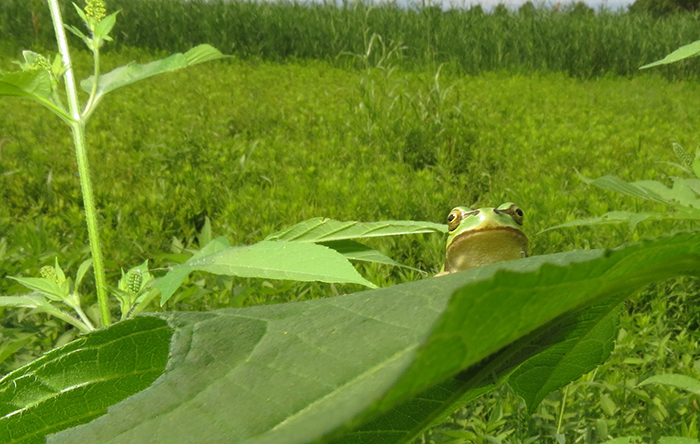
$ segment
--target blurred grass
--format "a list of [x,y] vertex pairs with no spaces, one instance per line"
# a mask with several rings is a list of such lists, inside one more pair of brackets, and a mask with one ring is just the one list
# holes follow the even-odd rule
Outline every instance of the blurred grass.
[[[209,43],[228,54],[271,61],[306,59],[322,60],[343,67],[353,66],[355,60],[347,55],[365,53],[373,35],[380,36],[386,47],[402,48],[399,65],[405,68],[437,67],[440,63],[449,63],[465,75],[497,70],[524,73],[557,71],[584,78],[612,74],[628,76],[637,75],[639,66],[661,58],[671,51],[698,38],[700,27],[696,14],[676,14],[658,18],[646,13],[626,13],[601,10],[595,13],[589,8],[578,6],[524,8],[520,11],[510,11],[502,7],[492,14],[485,14],[480,7],[443,11],[438,7],[415,1],[404,8],[396,3],[344,2],[305,3],[294,1],[261,2],[245,0],[110,0],[107,5],[111,11],[122,10],[114,32],[116,48],[127,47],[183,52],[200,43]],[[31,47],[55,48],[48,11],[41,0],[3,0],[0,4],[0,42],[15,49]],[[700,65],[695,61],[664,67],[663,72],[670,77],[697,76]],[[81,22],[70,2],[62,2],[66,22],[77,25]],[[381,52],[375,47],[368,57],[375,63],[381,57]],[[80,41],[71,35],[74,45]]]

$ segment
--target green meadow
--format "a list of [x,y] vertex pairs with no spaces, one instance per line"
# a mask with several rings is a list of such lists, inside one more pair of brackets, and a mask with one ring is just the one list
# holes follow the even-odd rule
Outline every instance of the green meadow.
[[[577,32],[598,36],[596,29],[635,19],[655,46],[649,52],[599,67],[589,60],[585,48],[561,51],[556,63],[537,58],[533,67],[511,61],[517,52],[475,68],[454,49],[430,52],[410,43],[417,33],[407,24],[402,40],[370,38],[376,28],[369,26],[363,40],[336,44],[316,54],[310,51],[284,55],[283,45],[321,45],[329,42],[318,39],[266,41],[257,53],[234,43],[218,48],[235,56],[147,80],[109,95],[88,123],[87,138],[109,280],[117,280],[121,272],[148,259],[153,267],[167,267],[187,249],[197,247],[196,236],[209,219],[214,235],[226,236],[233,245],[252,244],[277,231],[316,216],[342,220],[379,221],[392,219],[443,222],[453,205],[492,206],[512,200],[524,210],[531,255],[615,246],[697,226],[684,222],[643,223],[632,229],[626,224],[542,231],[554,225],[615,210],[661,210],[665,208],[598,190],[581,179],[612,175],[626,181],[657,180],[670,184],[672,176],[685,174],[675,166],[674,142],[693,152],[700,144],[700,86],[695,75],[697,62],[639,73],[632,69],[694,39],[678,31],[673,39],[656,38],[687,18],[683,15],[661,20],[614,14],[583,15]],[[600,443],[611,437],[639,435],[654,441],[661,436],[698,437],[698,396],[664,386],[635,386],[649,375],[671,372],[700,377],[698,280],[685,278],[648,286],[625,303],[615,349],[609,361],[570,386],[548,396],[533,415],[506,385],[466,405],[418,440],[424,443],[555,443],[562,433],[567,442]],[[3,98],[0,102],[0,276],[34,276],[55,258],[72,273],[90,255],[70,133],[59,120],[32,102]],[[166,307],[152,310],[211,310],[319,298],[330,285],[233,278],[193,274]],[[363,275],[381,287],[429,277],[439,271],[444,255],[444,237],[432,234],[377,240],[369,244],[397,261],[425,272],[385,265],[357,265]],[[44,351],[73,338],[77,334],[60,322],[29,311],[3,308],[2,337],[7,344],[20,344],[15,352],[0,352],[3,373],[30,361]],[[144,63],[190,46],[192,42],[161,41],[145,36],[104,54],[104,71],[131,61]],[[0,70],[11,70],[21,47],[49,47],[41,33],[31,36],[32,26],[15,40],[1,35]],[[225,29],[211,23],[222,4],[215,2],[197,23],[210,32],[194,45]],[[324,8],[281,4],[275,19],[284,20],[284,8],[323,16]],[[74,52],[78,79],[90,74],[88,53]],[[0,279],[0,294],[19,294],[25,290],[16,281]],[[154,17],[132,11],[124,4],[123,24]],[[333,293],[343,294],[362,289],[352,285],[331,285]],[[435,20],[458,24],[458,19],[440,12]],[[617,47],[623,41],[607,34],[606,46]],[[138,27],[144,33],[169,20]],[[164,4],[155,2],[133,2],[135,8]],[[411,23],[412,12],[403,12],[405,23]],[[188,8],[187,3],[173,2],[173,7]],[[384,17],[402,18],[395,10]],[[137,32],[121,29],[129,39]],[[519,20],[515,13],[500,20]]]

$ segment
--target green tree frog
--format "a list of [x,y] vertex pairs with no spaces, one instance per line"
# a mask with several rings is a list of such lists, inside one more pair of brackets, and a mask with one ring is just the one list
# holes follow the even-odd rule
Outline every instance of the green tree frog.
[[501,261],[517,259],[527,257],[528,239],[521,229],[524,216],[523,211],[515,204],[509,202],[503,204],[496,208],[488,207],[473,210],[465,207],[456,207],[449,214],[447,218],[449,233],[446,246],[446,260],[442,270],[437,276],[440,276]]

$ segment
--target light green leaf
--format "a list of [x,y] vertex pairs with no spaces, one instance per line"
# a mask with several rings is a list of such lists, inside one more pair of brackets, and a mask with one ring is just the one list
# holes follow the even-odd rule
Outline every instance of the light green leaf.
[[193,260],[175,268],[184,268],[231,276],[252,277],[271,279],[283,279],[303,281],[317,281],[331,283],[355,283],[375,288],[375,285],[363,278],[347,260],[339,253],[332,249],[321,245],[297,242],[278,242],[264,241],[253,245],[229,248],[213,255]]
[[160,291],[161,295],[160,304],[161,306],[165,304],[180,286],[192,270],[186,266],[191,262],[197,261],[201,258],[217,253],[229,247],[229,242],[225,237],[221,236],[206,244],[201,250],[196,253],[186,262],[180,267],[176,267],[171,270],[164,276],[155,280],[152,286]]
[[575,380],[606,361],[614,347],[614,342],[619,329],[619,303],[614,298],[612,302],[595,306],[578,313],[558,324],[546,335],[553,345],[545,351],[524,362],[509,378],[509,384],[526,402],[530,413],[534,412],[544,397]]
[[[144,64],[131,64],[117,68],[99,77],[95,99],[97,102],[106,94],[119,88],[153,76],[159,74],[173,71],[194,65],[203,62],[226,57],[220,51],[209,45],[204,44],[196,47],[184,54],[178,53],[170,56],[164,59]],[[94,80],[94,76],[91,76],[81,82],[81,86],[84,91],[91,93]]]
[[580,176],[584,181],[590,184],[606,190],[627,195],[629,196],[652,201],[669,204],[670,202],[650,189],[645,184],[653,181],[645,181],[630,183],[625,182],[612,176],[606,176],[591,180]]
[[14,96],[26,98],[37,102],[45,106],[65,120],[72,121],[71,117],[49,100],[51,92],[51,82],[49,73],[44,70],[27,71],[7,72],[0,71],[0,95]]
[[56,301],[63,301],[67,295],[68,292],[66,288],[62,288],[59,284],[50,279],[44,278],[30,278],[14,277],[10,276],[9,279],[13,279],[29,289],[39,292],[50,299]]
[[43,308],[50,305],[44,296],[36,294],[28,294],[30,295],[14,296],[0,296],[0,307],[10,307],[39,308]]
[[[213,442],[291,444],[325,441],[354,442],[351,430],[374,418],[375,430],[363,435],[363,441],[406,442],[464,394],[503,375],[480,371],[485,368],[506,369],[523,357],[515,352],[564,316],[654,281],[676,276],[686,269],[696,273],[700,266],[700,233],[683,233],[612,250],[586,250],[508,261],[449,275],[351,295],[309,301],[202,313],[167,313],[159,315],[175,329],[167,372],[148,388],[110,408],[107,414],[87,424],[48,437],[50,443],[100,442],[105,444],[151,442]],[[397,409],[436,386],[452,389],[450,396],[425,399],[419,414],[400,416]]]
[[81,31],[77,28],[70,25],[64,24],[64,27],[69,31],[78,37],[82,39],[85,44],[89,47],[90,45],[90,39]]
[[344,255],[347,259],[361,261],[386,264],[389,265],[402,267],[425,273],[423,271],[416,268],[401,264],[395,261],[378,251],[370,248],[360,243],[350,240],[341,240],[341,241],[322,242],[319,244],[335,250]]
[[700,441],[691,438],[679,437],[660,437],[658,443],[661,444],[700,444]]
[[626,437],[623,437],[617,438],[607,441],[601,444],[643,444],[643,441],[641,437],[637,436],[630,436]]
[[76,292],[79,287],[85,275],[92,265],[92,259],[90,258],[80,264],[82,265],[80,265],[76,275],[76,276],[75,286]]
[[669,54],[664,58],[660,60],[641,66],[640,69],[644,69],[660,65],[674,63],[681,60],[692,57],[697,56],[700,52],[700,40],[681,47]]
[[116,16],[122,10],[119,10],[105,17],[95,26],[94,34],[94,38],[105,39],[111,31],[116,22]]
[[638,213],[623,211],[612,211],[598,217],[579,219],[571,221],[548,228],[542,231],[543,232],[564,227],[602,225],[624,223],[628,223],[632,230],[639,222],[650,220],[664,220],[678,218],[676,213],[662,213],[646,212]]
[[109,329],[97,331],[50,352],[29,364],[8,374],[0,380],[0,443],[23,443],[44,442],[45,435],[87,422],[105,413],[108,407],[150,385],[163,371],[168,360],[169,343],[172,331],[165,322],[157,318],[140,318],[112,325]]
[[307,220],[279,232],[269,235],[266,240],[306,242],[325,242],[339,240],[423,233],[447,233],[447,225],[429,222],[411,221],[391,221],[373,222],[339,221],[319,217]]
[[638,387],[650,384],[661,384],[671,386],[684,390],[700,396],[700,381],[689,376],[677,374],[662,374],[660,375],[651,376],[637,385]]

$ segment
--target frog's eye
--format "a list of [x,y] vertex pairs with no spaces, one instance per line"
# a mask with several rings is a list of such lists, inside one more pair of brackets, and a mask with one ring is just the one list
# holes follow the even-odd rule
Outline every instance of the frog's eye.
[[524,216],[524,212],[516,205],[511,205],[507,211],[513,219],[517,224],[522,225],[523,223]]
[[448,227],[449,231],[454,231],[459,225],[462,219],[462,211],[460,210],[454,209],[456,210],[451,211],[447,218]]

